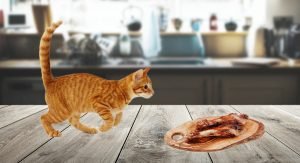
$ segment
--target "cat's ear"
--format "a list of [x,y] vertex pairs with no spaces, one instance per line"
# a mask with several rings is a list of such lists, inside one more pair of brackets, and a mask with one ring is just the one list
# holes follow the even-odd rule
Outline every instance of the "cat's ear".
[[143,75],[146,76],[147,76],[148,72],[150,71],[150,67],[146,67],[143,71]]
[[143,69],[139,69],[141,70],[136,71],[134,75],[135,81],[138,81],[143,78],[144,74],[144,70]]

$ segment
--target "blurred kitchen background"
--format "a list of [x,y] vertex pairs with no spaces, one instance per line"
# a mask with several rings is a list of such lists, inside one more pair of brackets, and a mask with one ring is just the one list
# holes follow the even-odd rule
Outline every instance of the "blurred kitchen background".
[[149,100],[140,99],[134,100],[133,104],[300,104],[300,0],[0,0],[0,104],[44,104],[44,89],[42,84],[38,56],[39,41],[45,27],[54,21],[63,20],[63,24],[55,33],[52,41],[51,54],[51,62],[52,70],[55,76],[79,72],[84,72],[96,74],[108,79],[118,79],[140,68],[149,66],[153,68],[150,74],[156,94]]

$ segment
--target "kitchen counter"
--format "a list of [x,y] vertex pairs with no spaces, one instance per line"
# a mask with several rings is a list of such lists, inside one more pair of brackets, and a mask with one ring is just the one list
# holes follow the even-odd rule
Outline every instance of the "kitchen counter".
[[[161,64],[151,65],[151,70],[149,74],[157,95],[149,100],[138,99],[132,104],[170,104],[174,105],[183,104],[258,104],[300,104],[300,64],[296,64],[291,66],[285,61],[280,61],[278,65],[267,67],[239,66],[232,65],[231,62],[238,59],[206,59],[204,64]],[[44,104],[44,88],[42,83],[40,66],[38,60],[9,60],[5,61],[0,61],[0,104]],[[76,66],[60,64],[61,60],[51,60],[51,68],[55,77],[73,73],[89,73],[97,75],[110,80],[117,80],[135,71],[140,68],[143,68],[150,65],[122,65],[112,64],[89,66]]]
[[[0,106],[0,157],[2,162],[205,162],[209,163],[238,162],[300,162],[300,144],[299,140],[300,134],[300,106],[285,106],[267,105],[261,106],[257,105],[253,106],[231,106],[225,105],[221,106],[193,105],[189,106],[181,105],[174,105],[170,106],[162,105],[155,106],[151,105],[130,105],[124,111],[124,116],[120,125],[105,133],[99,133],[94,135],[90,135],[77,130],[66,123],[56,125],[56,129],[62,131],[62,136],[58,138],[49,138],[45,133],[40,123],[40,116],[47,111],[47,106],[43,105],[37,105],[17,106],[14,105],[10,106]],[[169,130],[187,121],[201,117],[225,115],[234,112],[247,113],[250,117],[262,122],[265,126],[265,134],[257,140],[229,148],[221,151],[213,152],[188,152],[172,148],[165,144],[163,140],[164,134]],[[81,120],[85,123],[95,126],[99,126],[102,121],[97,115],[89,113],[82,116]]]
[[[51,68],[54,70],[83,70],[87,69],[88,70],[97,70],[102,69],[111,70],[118,69],[116,70],[125,69],[129,69],[127,70],[142,68],[150,65],[152,69],[167,69],[169,70],[174,69],[178,70],[179,69],[183,70],[186,69],[209,70],[217,71],[232,70],[251,70],[249,71],[258,70],[266,71],[271,70],[271,71],[276,70],[286,70],[291,71],[295,70],[300,71],[300,63],[298,63],[291,65],[286,61],[280,60],[278,64],[268,67],[243,66],[232,65],[232,62],[236,60],[242,60],[239,58],[233,58],[229,59],[204,59],[204,64],[172,64],[146,65],[148,64],[142,65],[127,64],[121,65],[113,64],[91,65],[82,65],[78,66],[70,65],[66,65],[60,64],[63,60],[51,60]],[[4,60],[0,61],[0,72],[3,71],[12,70],[10,71],[17,70],[40,70],[39,60],[35,59],[30,60]]]

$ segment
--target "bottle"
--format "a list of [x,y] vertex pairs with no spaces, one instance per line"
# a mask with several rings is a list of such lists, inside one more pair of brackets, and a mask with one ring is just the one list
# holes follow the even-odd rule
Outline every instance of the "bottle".
[[125,56],[129,56],[131,52],[131,40],[129,35],[127,31],[126,32],[122,32],[120,35],[119,42],[120,54]]
[[210,22],[209,23],[211,32],[212,31],[216,31],[218,29],[218,25],[217,18],[216,14],[213,13],[210,17]]
[[3,10],[0,9],[0,28],[3,28],[4,26],[4,15]]

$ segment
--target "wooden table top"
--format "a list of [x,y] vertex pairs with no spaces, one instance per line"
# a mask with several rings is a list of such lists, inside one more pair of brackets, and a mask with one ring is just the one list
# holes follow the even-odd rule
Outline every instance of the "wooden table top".
[[[287,162],[300,162],[300,106],[232,106],[180,105],[169,106],[161,105],[146,105],[142,106],[136,105],[132,105],[125,109],[123,119],[120,125],[105,133],[99,133],[95,135],[90,135],[77,130],[65,122],[54,126],[62,132],[62,137],[56,138],[49,138],[45,133],[40,123],[40,116],[48,110],[46,105],[7,106],[1,105],[0,108],[0,162],[107,162],[209,162]],[[239,112],[248,114],[251,117],[264,123],[266,132],[262,138],[251,142],[220,151],[205,153],[184,151],[172,148],[165,144],[163,140],[164,134],[170,129],[192,119],[209,116],[217,116],[227,114],[233,112]],[[81,118],[82,122],[95,126],[99,126],[102,121],[96,114],[88,113]]]

